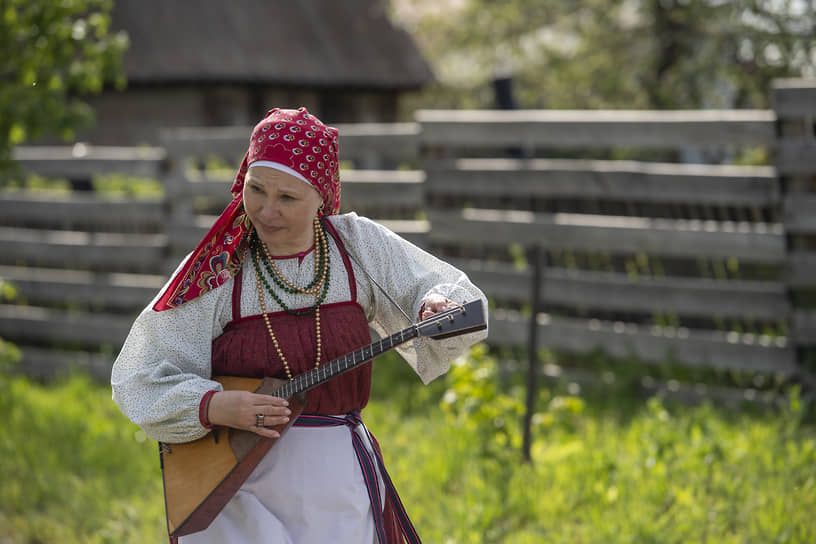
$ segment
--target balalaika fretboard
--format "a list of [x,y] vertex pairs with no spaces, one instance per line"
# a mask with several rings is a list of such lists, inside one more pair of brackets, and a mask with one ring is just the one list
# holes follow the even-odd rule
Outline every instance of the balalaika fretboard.
[[308,372],[299,375],[274,392],[272,395],[283,398],[289,398],[296,394],[304,392],[317,386],[349,370],[407,342],[417,337],[419,333],[416,324],[406,329],[324,364],[322,364]]

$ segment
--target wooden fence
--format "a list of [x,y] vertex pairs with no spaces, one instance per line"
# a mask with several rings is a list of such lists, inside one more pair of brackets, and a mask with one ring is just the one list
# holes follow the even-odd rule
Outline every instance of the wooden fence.
[[[538,346],[584,353],[600,348],[613,355],[791,377],[800,376],[816,350],[816,168],[816,84],[803,81],[779,81],[773,89],[773,111],[420,111],[414,124],[340,126],[344,208],[376,218],[409,239],[460,266],[484,289],[492,303],[490,343],[525,347],[532,336]],[[61,367],[83,366],[104,379],[135,315],[155,294],[172,268],[198,240],[226,202],[234,169],[202,168],[202,164],[238,165],[250,129],[242,127],[166,131],[160,148],[20,148],[15,153],[24,169],[45,176],[80,180],[112,173],[162,180],[163,194],[155,199],[115,199],[100,191],[41,196],[30,192],[5,190],[0,198],[0,276],[16,286],[18,298],[0,305],[0,335],[23,347],[25,369],[33,375],[49,375]],[[730,163],[768,150],[773,166],[738,166]],[[535,326],[531,330],[530,309],[535,309]]]
[[[0,302],[0,336],[22,347],[24,369],[33,376],[50,376],[64,368],[84,368],[103,380],[108,378],[111,364],[139,310],[146,306],[187,252],[193,248],[228,201],[234,169],[201,168],[204,163],[238,164],[247,144],[249,128],[174,130],[165,132],[161,148],[121,148],[93,146],[16,148],[15,157],[25,171],[42,177],[69,180],[82,187],[96,185],[97,191],[50,192],[4,189],[0,194],[0,278],[11,284],[17,293],[13,300]],[[380,165],[417,161],[417,125],[411,124],[339,126],[343,136],[343,165],[355,168],[343,170],[343,206],[369,214],[416,244],[424,245],[428,229],[427,221],[416,219],[422,208],[424,174],[417,170],[376,169]],[[118,185],[137,186],[150,179],[161,180],[161,196],[144,199],[112,197],[106,187],[109,175],[119,176]]]
[[[418,112],[422,142],[436,157],[423,162],[430,201],[431,246],[450,248],[450,255],[470,245],[479,256],[499,254],[510,243],[543,250],[537,337],[538,346],[587,353],[599,347],[614,356],[634,356],[643,361],[665,361],[667,357],[684,364],[791,376],[801,372],[800,364],[816,343],[816,322],[812,299],[816,281],[816,140],[815,136],[816,88],[803,82],[785,81],[774,86],[775,111],[658,111]],[[531,334],[521,311],[503,310],[504,303],[530,303],[534,262],[520,269],[505,258],[482,259],[457,262],[500,306],[492,315],[491,335],[495,342],[523,346]],[[757,147],[772,152],[774,167],[671,163],[637,160],[562,159],[575,150],[594,150],[601,156],[673,155],[691,149],[732,158]],[[520,158],[481,158],[495,150],[510,150]]]

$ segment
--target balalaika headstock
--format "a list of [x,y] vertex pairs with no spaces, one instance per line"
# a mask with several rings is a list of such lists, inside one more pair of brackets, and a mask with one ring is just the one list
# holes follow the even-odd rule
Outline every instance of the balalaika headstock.
[[442,339],[485,329],[487,327],[482,300],[476,300],[439,313],[417,324],[417,329],[420,336],[426,336],[435,339]]

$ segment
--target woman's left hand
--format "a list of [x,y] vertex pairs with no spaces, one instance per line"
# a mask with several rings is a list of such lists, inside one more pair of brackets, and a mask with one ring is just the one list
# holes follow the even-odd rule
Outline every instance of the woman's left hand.
[[441,295],[433,294],[435,295],[430,295],[424,299],[423,305],[420,316],[420,320],[424,320],[432,316],[437,313],[444,311],[452,307],[453,305],[452,301]]

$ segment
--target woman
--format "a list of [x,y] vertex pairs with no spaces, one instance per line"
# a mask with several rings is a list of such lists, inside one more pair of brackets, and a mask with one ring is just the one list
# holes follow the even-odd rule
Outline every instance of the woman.
[[[204,239],[135,322],[112,371],[113,398],[125,415],[155,440],[170,444],[196,440],[218,426],[248,430],[266,437],[279,436],[271,427],[289,421],[290,411],[284,399],[242,391],[224,391],[212,375],[291,378],[370,343],[370,327],[385,337],[410,325],[382,289],[421,320],[456,304],[485,297],[461,272],[421,250],[376,223],[352,213],[339,216],[340,188],[337,133],[302,108],[295,110],[274,109],[253,129],[250,144],[233,185],[233,200]],[[311,390],[303,414],[258,465],[241,488],[206,530],[180,538],[183,543],[292,543],[337,542],[361,543],[419,541],[396,497],[373,489],[390,480],[377,468],[375,485],[367,486],[352,440],[373,456],[378,454],[378,446],[357,417],[369,398],[371,371],[370,361]],[[397,349],[425,383],[447,371],[450,360],[487,335],[483,331],[437,341],[420,338]],[[326,416],[327,425],[314,425],[316,416]]]

